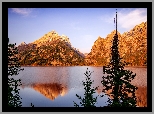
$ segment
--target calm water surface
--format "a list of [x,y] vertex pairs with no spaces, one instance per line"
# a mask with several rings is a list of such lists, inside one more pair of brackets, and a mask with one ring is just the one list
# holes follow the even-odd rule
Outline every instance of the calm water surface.
[[[94,71],[91,76],[91,79],[95,81],[94,82],[93,87],[99,86],[99,88],[94,96],[105,94],[101,92],[102,90],[102,86],[101,82],[103,74],[103,68],[101,67],[81,66],[77,66],[73,67],[21,67],[25,69],[18,74],[20,75],[15,76],[15,79],[19,79],[20,77],[22,84],[23,85],[19,87],[20,89],[19,93],[22,99],[22,106],[25,107],[30,107],[31,102],[36,107],[74,107],[74,105],[73,101],[75,101],[78,105],[80,101],[76,96],[76,94],[80,95],[83,98],[84,91],[82,83],[83,80],[85,80],[85,77],[84,72],[85,74],[87,67],[90,71]],[[137,74],[136,78],[131,82],[138,87],[139,87],[139,91],[136,94],[141,102],[138,102],[138,105],[143,106],[141,105],[146,105],[146,97],[147,77],[147,68],[126,67],[125,69],[131,70],[132,71]],[[107,105],[106,101],[107,101],[108,96],[106,96],[102,98],[98,97],[97,103],[96,106],[103,106]],[[143,93],[140,92],[142,91]]]

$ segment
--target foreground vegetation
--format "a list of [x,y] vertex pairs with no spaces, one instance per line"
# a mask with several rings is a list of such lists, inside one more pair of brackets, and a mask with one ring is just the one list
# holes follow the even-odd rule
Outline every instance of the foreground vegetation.
[[[25,69],[21,69],[19,61],[17,56],[18,52],[17,47],[15,47],[16,44],[8,44],[8,106],[11,107],[19,107],[23,106],[21,105],[22,101],[21,103],[21,97],[19,95],[19,91],[18,86],[22,85],[21,82],[20,78],[19,80],[16,80],[13,78],[14,76],[19,74],[19,70],[20,71]],[[9,43],[9,41],[7,42]]]
[[[91,87],[93,82],[95,82],[91,80],[91,76],[90,78],[92,72],[88,71],[88,67],[86,73],[84,73],[86,76],[86,81],[84,81],[86,82],[82,81],[84,86],[85,93],[84,94],[84,98],[80,98],[82,97],[77,94],[76,95],[78,98],[79,99],[81,100],[80,104],[81,104],[81,106],[86,107],[96,107],[95,104],[97,102],[97,98],[98,96],[94,98],[93,95],[93,94],[97,92],[95,91],[99,88],[97,87],[94,88],[93,86],[93,88]],[[80,105],[79,105],[73,101],[74,102],[74,106],[76,107],[79,107]]]
[[[19,86],[23,85],[22,84],[20,79],[17,80],[13,78],[15,76],[19,74],[19,72],[24,70],[25,69],[21,68],[20,63],[18,57],[18,51],[17,47],[14,46],[17,44],[9,44],[9,37],[8,39],[8,107],[21,107],[22,105],[21,99],[22,99],[19,94],[19,90],[21,90],[17,87]],[[35,107],[34,106],[31,102],[31,107]]]

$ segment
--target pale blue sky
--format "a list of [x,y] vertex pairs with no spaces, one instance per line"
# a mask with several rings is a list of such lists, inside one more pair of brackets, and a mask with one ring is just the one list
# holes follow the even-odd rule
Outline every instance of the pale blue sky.
[[[53,30],[55,30],[61,37],[61,35],[65,35],[69,38],[72,45],[74,47],[78,49],[82,52],[85,53],[89,53],[94,43],[97,39],[100,36],[104,38],[114,30],[114,22],[115,12],[116,12],[115,8],[9,8],[8,11],[8,36],[10,40],[10,43],[17,43],[17,47],[21,42],[30,43],[40,38],[45,34]],[[128,31],[134,27],[134,26],[143,22],[147,21],[147,9],[127,8],[117,8],[118,12],[118,30],[121,34],[124,32]]]

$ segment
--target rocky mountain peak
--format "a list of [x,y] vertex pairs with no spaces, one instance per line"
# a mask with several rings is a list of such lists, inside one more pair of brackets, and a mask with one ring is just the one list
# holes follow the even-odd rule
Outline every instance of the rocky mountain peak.
[[23,42],[19,45],[27,45],[25,44],[27,43]]
[[55,30],[51,30],[53,31],[49,32],[43,36],[39,39],[33,42],[35,44],[41,44],[39,45],[46,43],[47,43],[58,40],[64,41],[70,44],[71,44],[69,38],[68,37],[64,35],[60,36]]

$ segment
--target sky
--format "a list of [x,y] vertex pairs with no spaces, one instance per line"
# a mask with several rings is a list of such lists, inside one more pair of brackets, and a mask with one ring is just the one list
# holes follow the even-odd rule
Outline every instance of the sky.
[[[112,32],[115,28],[114,24],[114,20],[116,13],[116,9],[114,8],[9,8],[8,11],[8,37],[10,42],[8,43],[16,43],[17,46],[23,42],[27,43],[25,44],[31,43],[40,38],[49,32],[53,30],[55,30],[60,36],[62,35],[66,35],[69,39],[73,47],[79,49],[80,52],[85,53],[89,53],[94,43],[97,39],[99,36],[103,38],[107,38],[105,37]],[[136,25],[147,21],[147,9],[145,8],[117,8],[117,13],[118,17],[117,22],[118,27],[117,28],[118,30],[121,34],[130,30]]]

